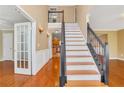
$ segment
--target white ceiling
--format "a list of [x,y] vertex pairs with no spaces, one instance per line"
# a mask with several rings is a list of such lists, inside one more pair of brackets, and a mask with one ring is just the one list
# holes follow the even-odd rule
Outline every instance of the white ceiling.
[[12,5],[0,5],[0,30],[8,30],[13,29],[14,25],[14,23],[26,22],[30,21],[27,19],[18,11],[16,6]]
[[115,30],[115,31],[120,29],[124,29],[124,5],[94,5],[96,6],[92,6],[91,9],[90,14],[89,12],[90,17],[89,18],[89,22],[92,28],[96,30]]

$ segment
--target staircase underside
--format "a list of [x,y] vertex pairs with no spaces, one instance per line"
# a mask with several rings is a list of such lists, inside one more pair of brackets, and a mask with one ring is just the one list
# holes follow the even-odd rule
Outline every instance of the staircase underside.
[[64,85],[67,87],[72,87],[70,86],[75,87],[96,86],[104,86],[103,82],[102,84],[101,81],[101,76],[90,52],[88,48],[82,33],[80,30],[79,25],[76,23],[66,23],[65,26],[65,35],[66,51],[66,69],[67,83]]

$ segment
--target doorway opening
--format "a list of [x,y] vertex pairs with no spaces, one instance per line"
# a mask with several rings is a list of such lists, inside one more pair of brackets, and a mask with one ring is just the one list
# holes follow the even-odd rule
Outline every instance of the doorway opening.
[[1,72],[0,76],[1,76],[5,77],[9,75],[20,74],[32,75],[32,21],[27,18],[21,10],[18,6],[12,5],[3,5],[5,6],[0,6],[0,74]]
[[60,44],[61,40],[60,42],[61,38],[61,34],[58,30],[52,33],[52,51],[53,55],[52,53],[53,57],[60,57]]

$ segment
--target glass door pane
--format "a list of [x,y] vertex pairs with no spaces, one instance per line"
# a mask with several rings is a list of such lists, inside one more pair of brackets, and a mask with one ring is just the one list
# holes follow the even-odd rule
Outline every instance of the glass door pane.
[[31,23],[27,22],[28,23],[21,23],[15,24],[15,33],[14,35],[16,40],[15,41],[15,51],[16,49],[15,54],[15,71],[16,73],[25,74],[31,74]]

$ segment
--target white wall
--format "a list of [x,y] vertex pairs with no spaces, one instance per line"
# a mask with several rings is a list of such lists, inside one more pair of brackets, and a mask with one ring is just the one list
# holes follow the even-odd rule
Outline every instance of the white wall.
[[2,32],[0,30],[0,60],[2,60],[2,53],[3,55],[2,50],[2,39],[3,41],[2,36]]
[[[12,33],[13,34],[14,32],[13,30],[4,30],[4,31],[3,30],[0,30],[0,61],[2,61],[3,60],[3,33]],[[14,54],[14,51],[13,51],[13,54]],[[14,42],[14,39],[13,42]],[[14,43],[13,43],[14,44]],[[14,45],[13,46],[14,46]]]
[[80,5],[78,6],[77,7],[77,14],[76,18],[77,16],[76,20],[77,18],[77,23],[79,23],[79,25],[84,36],[87,41],[87,21],[86,17],[89,12],[90,8],[90,6],[85,5],[87,6]]

